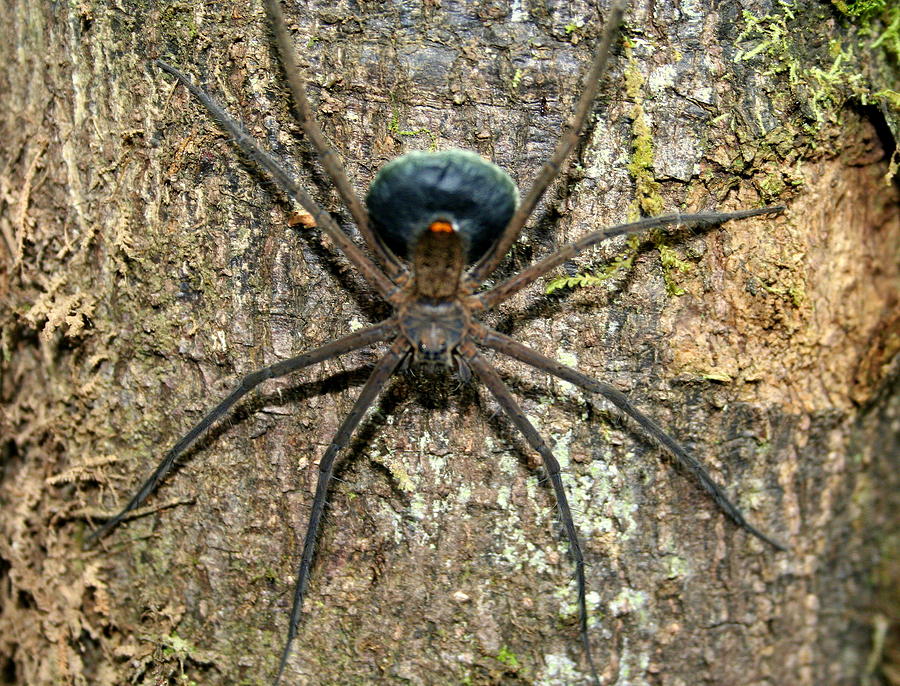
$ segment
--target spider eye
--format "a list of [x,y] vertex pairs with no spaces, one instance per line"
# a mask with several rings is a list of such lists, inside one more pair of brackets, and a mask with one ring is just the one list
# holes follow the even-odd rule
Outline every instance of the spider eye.
[[410,260],[411,250],[422,232],[452,230],[454,225],[465,243],[467,263],[474,262],[485,253],[501,234],[518,205],[518,192],[510,176],[503,170],[472,152],[451,149],[437,152],[413,151],[393,160],[380,170],[370,187],[366,201],[374,230],[398,256]]

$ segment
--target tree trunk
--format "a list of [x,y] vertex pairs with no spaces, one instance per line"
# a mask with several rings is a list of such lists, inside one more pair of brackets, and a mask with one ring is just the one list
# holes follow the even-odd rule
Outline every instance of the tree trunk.
[[[786,204],[785,214],[610,245],[581,255],[557,275],[585,285],[544,294],[550,280],[532,286],[486,320],[540,351],[617,386],[704,462],[755,525],[791,547],[779,554],[737,529],[670,459],[610,406],[506,359],[495,362],[563,464],[588,567],[591,640],[604,684],[894,684],[900,544],[898,537],[898,185],[888,175],[900,122],[895,8],[857,18],[826,2],[649,2],[633,1],[584,141],[500,270],[506,275],[593,230],[642,214]],[[335,250],[233,146],[186,92],[151,63],[160,56],[191,74],[349,228],[349,217],[289,112],[289,99],[258,3],[30,2],[11,0],[0,25],[2,295],[3,509],[0,549],[0,682],[11,684],[264,684],[272,680],[280,652],[320,457],[380,350],[353,353],[265,386],[216,426],[149,500],[147,514],[123,524],[94,549],[81,550],[97,516],[119,509],[171,445],[245,374],[386,317],[388,310]],[[538,461],[482,388],[405,373],[395,379],[348,449],[327,509],[306,606],[286,681],[291,684],[583,684],[589,676],[579,644],[572,565]],[[409,149],[463,147],[496,161],[526,190],[571,112],[608,8],[585,2],[338,2],[284,5],[316,112],[360,194],[384,162]]]

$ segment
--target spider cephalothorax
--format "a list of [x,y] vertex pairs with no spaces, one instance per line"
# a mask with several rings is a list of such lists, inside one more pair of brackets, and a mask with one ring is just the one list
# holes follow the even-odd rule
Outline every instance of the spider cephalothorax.
[[297,576],[288,631],[275,682],[281,681],[299,623],[317,538],[338,452],[345,446],[393,373],[409,362],[457,368],[464,377],[472,374],[487,387],[511,422],[541,456],[575,564],[581,641],[593,681],[599,683],[588,636],[584,561],[557,460],[482,351],[497,351],[608,400],[666,449],[738,526],[777,549],[785,548],[751,525],[695,457],[633,406],[621,391],[542,355],[479,322],[476,315],[493,308],[584,249],[611,237],[672,225],[713,226],[729,220],[782,212],[783,207],[766,207],[727,213],[676,214],[644,219],[590,233],[495,286],[478,292],[516,238],[577,140],[592,103],[624,11],[624,0],[614,0],[573,118],[521,203],[512,180],[501,169],[471,153],[455,150],[432,153],[412,152],[386,165],[373,182],[364,207],[314,119],[277,0],[265,0],[280,54],[303,128],[352,215],[374,262],[270,155],[262,150],[216,103],[181,72],[160,60],[156,64],[183,84],[234,139],[240,150],[270,175],[288,196],[300,203],[382,298],[394,308],[388,319],[246,376],[233,392],[211,410],[173,446],[123,509],[92,534],[92,542],[115,527],[153,492],[185,450],[240,399],[260,383],[379,342],[388,346],[320,461],[319,474]]

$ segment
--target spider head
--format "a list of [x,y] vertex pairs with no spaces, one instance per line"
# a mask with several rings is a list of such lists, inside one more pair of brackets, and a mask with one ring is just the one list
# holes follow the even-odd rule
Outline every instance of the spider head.
[[415,301],[410,303],[398,312],[398,322],[402,333],[410,344],[415,364],[433,368],[438,367],[449,367],[454,365],[453,359],[458,346],[463,338],[469,319],[466,311],[460,303],[449,301],[434,303]]
[[366,200],[374,231],[398,257],[414,262],[421,241],[439,242],[449,237],[436,234],[452,232],[460,246],[461,259],[466,263],[473,263],[483,255],[499,237],[518,205],[518,192],[512,180],[506,172],[472,152],[454,149],[435,152],[412,151],[390,162],[381,169],[370,186]]
[[423,363],[427,366],[449,365],[450,355],[450,349],[447,338],[447,332],[440,326],[432,323],[421,329],[419,339],[415,348],[414,357],[418,363]]

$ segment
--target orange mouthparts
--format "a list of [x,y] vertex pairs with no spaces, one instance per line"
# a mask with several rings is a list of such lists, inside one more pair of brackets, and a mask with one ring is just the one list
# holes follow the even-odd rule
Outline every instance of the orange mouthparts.
[[428,230],[436,233],[441,232],[448,232],[452,233],[453,229],[452,225],[448,222],[442,220],[438,220],[433,222],[428,226]]

